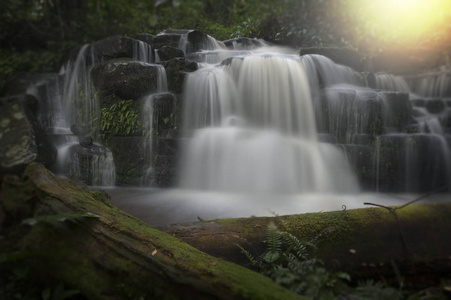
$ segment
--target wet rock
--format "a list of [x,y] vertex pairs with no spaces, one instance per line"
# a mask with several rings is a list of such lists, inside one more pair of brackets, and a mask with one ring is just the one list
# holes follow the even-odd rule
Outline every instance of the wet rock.
[[184,54],[182,50],[169,46],[164,46],[161,48],[156,50],[156,52],[160,61],[166,61],[175,58],[183,58],[184,56]]
[[399,131],[413,122],[412,115],[412,105],[409,99],[409,94],[405,93],[395,92],[380,92],[381,97],[383,105],[382,108],[382,115],[384,126],[388,127],[392,127]]
[[91,136],[90,135],[90,130],[87,128],[81,125],[77,124],[73,124],[70,128],[71,132],[78,138],[79,142],[80,145],[84,147],[89,147],[93,145],[93,140]]
[[81,145],[75,144],[69,149],[69,153],[65,168],[69,171],[70,176],[78,179],[88,185],[105,186],[111,186],[115,184],[115,170],[112,153],[108,148],[98,144],[85,145]]
[[134,39],[128,37],[122,36],[113,36],[102,40],[97,41],[91,44],[91,47],[94,55],[100,60],[109,60],[119,58],[133,58],[133,47]]
[[180,49],[185,53],[189,53],[198,52],[201,50],[213,49],[214,45],[210,45],[212,40],[205,34],[199,31],[195,30],[166,30],[154,37],[152,42],[152,46],[156,49],[160,49],[164,46],[169,46]]
[[102,96],[113,95],[113,94],[122,99],[137,99],[153,92],[157,91],[158,87],[159,73],[162,66],[137,61],[125,60],[121,59],[119,60],[111,60],[97,65],[92,69],[91,73],[95,87],[99,91]]
[[110,148],[114,157],[115,162],[116,182],[119,185],[142,185],[142,179],[145,175],[151,166],[151,159],[150,154],[152,145],[150,137],[116,137],[113,137],[110,143]]
[[37,116],[39,108],[36,98],[28,95],[21,95],[0,99],[0,174],[6,174],[8,173],[20,175],[28,163],[35,162],[40,162],[48,166],[52,164],[56,161],[57,152],[55,147],[49,142],[48,138],[39,123]]
[[379,191],[402,192],[428,192],[438,188],[449,184],[451,178],[449,160],[449,150],[445,140],[441,136],[424,134],[395,134],[379,136],[376,151],[375,161],[377,168],[377,186]]
[[153,38],[151,46],[155,49],[159,49],[165,46],[170,46],[176,48],[178,48],[180,39],[181,38],[180,34],[164,33],[164,32],[157,35]]
[[150,45],[151,45],[155,36],[151,34],[147,33],[140,33],[133,37],[136,39],[144,42]]
[[179,153],[179,146],[180,142],[178,139],[168,138],[156,138],[153,145],[154,151],[153,164],[154,168],[152,181],[159,187],[170,187],[174,185],[177,177]]
[[173,137],[177,135],[178,113],[177,97],[171,93],[157,93],[141,99],[139,104],[142,108],[141,110],[143,115],[142,120],[143,126],[151,131],[152,136],[165,137]]
[[198,64],[194,62],[191,62],[182,58],[176,58],[162,63],[166,70],[168,89],[169,91],[177,94],[182,92],[186,73],[196,71],[198,68]]
[[362,134],[377,135],[382,133],[382,106],[380,97],[377,92],[369,89],[359,88],[345,88],[336,87],[324,89],[322,100],[321,112],[317,112],[322,121],[322,128],[319,129],[326,133],[332,134],[337,137],[337,142],[345,144],[354,143],[355,136]]
[[428,112],[435,114],[436,114],[440,113],[444,111],[446,107],[446,104],[444,100],[442,99],[428,99],[425,106]]
[[91,136],[82,136],[84,137],[79,137],[79,144],[83,147],[88,147],[93,146],[93,140]]
[[71,125],[70,129],[73,134],[77,136],[84,136],[89,134],[89,129],[81,125],[77,124],[72,124],[74,125]]
[[255,48],[259,47],[263,45],[262,41],[258,39],[249,38],[245,37],[238,37],[240,38],[230,39],[222,42],[224,43],[224,44],[227,48],[235,50],[248,49],[255,47]]
[[347,144],[342,146],[346,152],[346,156],[348,159],[349,163],[357,176],[359,182],[359,186],[365,190],[374,190],[375,186],[375,181],[376,175],[374,165],[374,155],[375,153],[374,148],[366,145],[355,145]]
[[154,138],[140,137],[114,137],[111,142],[110,148],[114,156],[116,169],[116,183],[120,185],[137,185],[167,187],[174,183],[176,176],[179,151],[179,139],[152,137]]
[[415,99],[411,99],[411,102],[413,106],[418,107],[425,107],[426,105],[426,101],[425,99],[417,98]]

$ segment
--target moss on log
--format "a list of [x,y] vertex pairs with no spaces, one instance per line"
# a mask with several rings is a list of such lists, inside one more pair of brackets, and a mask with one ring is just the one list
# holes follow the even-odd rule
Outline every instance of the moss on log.
[[[317,256],[341,270],[356,275],[377,278],[391,272],[393,276],[392,260],[402,268],[405,275],[416,267],[415,273],[428,272],[437,274],[450,272],[451,266],[451,238],[449,234],[451,230],[451,203],[429,203],[427,204],[413,204],[397,210],[400,231],[393,213],[383,208],[368,208],[340,211],[312,213],[272,217],[258,217],[216,220],[163,226],[157,228],[181,239],[200,250],[218,257],[222,257],[239,264],[248,263],[247,259],[236,245],[240,245],[255,255],[263,253],[266,249],[265,241],[269,222],[273,222],[280,230],[289,232],[305,242],[313,242],[318,248]],[[403,246],[402,238],[406,242]]]
[[[27,262],[39,279],[43,281],[50,279],[61,281],[64,285],[77,290],[89,299],[267,299],[301,299],[298,295],[282,288],[267,278],[242,267],[206,254],[170,235],[153,228],[113,206],[103,192],[92,192],[84,185],[76,185],[71,181],[57,177],[48,171],[40,164],[29,164],[22,179],[15,176],[5,176],[1,187],[0,230],[4,239],[0,239],[0,244],[3,254],[13,252],[28,253]],[[21,222],[28,217],[36,223],[31,226]],[[46,217],[53,215],[57,218]]]

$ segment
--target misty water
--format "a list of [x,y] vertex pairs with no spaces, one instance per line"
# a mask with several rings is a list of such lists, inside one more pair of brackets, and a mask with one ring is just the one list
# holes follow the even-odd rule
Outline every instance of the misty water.
[[[158,188],[145,185],[154,170],[151,164],[146,166],[141,187],[111,187],[114,177],[114,158],[109,154],[99,155],[108,165],[94,166],[106,181],[92,181],[91,185],[98,185],[110,195],[115,205],[153,225],[221,218],[269,216],[362,208],[365,201],[385,205],[401,205],[418,197],[415,186],[423,184],[434,188],[451,182],[451,162],[448,137],[443,129],[440,114],[433,114],[420,107],[413,107],[412,114],[419,132],[408,135],[395,128],[393,122],[398,118],[391,110],[390,94],[380,92],[384,90],[408,93],[410,101],[426,97],[412,93],[408,84],[402,77],[381,73],[373,75],[377,90],[368,87],[368,79],[348,67],[336,64],[326,57],[318,55],[299,56],[295,49],[272,46],[261,40],[252,40],[247,46],[234,42],[228,46],[208,36],[202,51],[190,52],[188,32],[182,33],[178,46],[189,60],[197,62],[200,68],[186,76],[183,90],[180,159],[174,188]],[[86,61],[95,65],[92,47],[84,46],[74,62],[66,64],[62,71],[65,79],[63,97],[53,97],[55,113],[53,128],[66,128],[74,122],[76,108],[66,100],[80,95],[67,96],[77,87],[78,94],[82,88],[85,118],[89,118],[99,110]],[[402,179],[397,193],[380,192],[382,164],[386,164],[382,147],[388,142],[403,146]],[[356,165],[351,155],[355,149],[368,148],[369,143],[375,149],[374,162],[369,164],[375,176],[364,187],[357,175]],[[162,65],[156,65],[160,70],[158,89],[149,96],[142,111],[149,111],[149,119],[143,123],[150,132],[154,107],[148,105],[155,96],[167,92],[166,74]],[[140,42],[135,45],[133,58],[149,65],[159,62],[159,57],[152,58],[152,49]],[[77,143],[69,141],[59,147],[59,171],[67,167],[67,151]],[[370,132],[368,128],[378,112],[382,115],[384,132]],[[424,166],[416,163],[423,160],[432,176],[431,183],[422,183],[421,171]],[[449,194],[437,193],[422,201],[448,201]],[[420,140],[429,146],[422,152],[412,146]],[[424,89],[426,93],[433,93],[428,87],[434,84],[429,82]],[[374,140],[366,144],[359,141],[369,138]],[[152,143],[146,146],[152,157]],[[374,102],[379,111],[374,110]]]

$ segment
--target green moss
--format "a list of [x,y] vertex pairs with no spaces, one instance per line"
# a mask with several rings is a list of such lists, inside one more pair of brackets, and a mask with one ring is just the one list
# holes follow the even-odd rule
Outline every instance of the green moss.
[[[82,294],[94,299],[103,299],[112,295],[124,299],[138,298],[144,295],[151,298],[168,299],[181,298],[177,286],[197,295],[227,295],[231,298],[254,299],[299,299],[300,297],[280,287],[267,278],[239,266],[208,255],[169,235],[149,226],[143,222],[110,205],[103,194],[91,191],[82,185],[75,185],[68,180],[56,177],[40,165],[32,164],[25,170],[28,181],[35,189],[38,201],[46,213],[50,210],[54,213],[74,212],[83,213],[89,212],[96,214],[99,218],[83,218],[67,220],[63,222],[41,223],[34,226],[22,239],[20,246],[22,250],[38,254],[30,263],[35,271],[43,274],[47,277],[55,277],[69,287],[80,290]],[[206,287],[204,281],[210,282]]]

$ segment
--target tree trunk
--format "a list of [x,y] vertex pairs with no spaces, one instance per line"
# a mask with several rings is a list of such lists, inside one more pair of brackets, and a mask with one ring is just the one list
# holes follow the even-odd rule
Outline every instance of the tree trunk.
[[159,226],[157,228],[179,238],[196,248],[216,257],[223,257],[228,260],[240,264],[246,264],[247,259],[236,245],[238,244],[251,253],[254,257],[264,252],[267,246],[264,242],[267,232],[268,224],[272,222],[282,231],[290,232],[302,241],[315,244],[317,248],[317,256],[342,271],[350,273],[353,278],[378,278],[382,276],[394,276],[393,262],[401,269],[402,275],[416,277],[421,276],[425,277],[432,276],[438,279],[444,274],[448,274],[451,269],[451,218],[451,203],[429,203],[427,204],[414,204],[395,210],[399,221],[399,227],[394,212],[384,208],[367,208],[351,210],[272,217],[259,217],[217,220]]
[[240,266],[206,254],[170,235],[153,228],[113,206],[104,193],[91,191],[83,184],[76,185],[68,180],[56,177],[39,164],[29,164],[21,180],[15,176],[5,176],[2,183],[0,204],[0,223],[1,235],[6,238],[0,240],[0,258],[13,252],[23,254],[27,263],[41,280],[56,279],[68,287],[79,290],[81,294],[91,299],[301,299],[301,297],[277,285],[267,278]]

